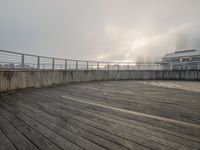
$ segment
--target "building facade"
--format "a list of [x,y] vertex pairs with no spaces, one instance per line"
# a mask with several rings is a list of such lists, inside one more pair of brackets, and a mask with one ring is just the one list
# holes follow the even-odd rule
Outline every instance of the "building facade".
[[187,50],[177,51],[173,53],[167,53],[167,54],[163,56],[162,60],[162,64],[164,69],[181,70],[200,70],[200,50],[192,49],[191,50]]

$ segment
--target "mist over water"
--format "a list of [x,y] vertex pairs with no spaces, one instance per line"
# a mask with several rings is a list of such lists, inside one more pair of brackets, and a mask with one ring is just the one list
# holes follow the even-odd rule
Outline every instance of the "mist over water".
[[18,0],[14,1],[10,0],[2,0],[0,3],[0,49],[3,49],[33,54],[65,58],[113,61],[127,61],[138,60],[153,61],[168,52],[172,52],[178,49],[200,49],[200,16],[200,0],[110,0],[63,0],[59,1],[55,0]]

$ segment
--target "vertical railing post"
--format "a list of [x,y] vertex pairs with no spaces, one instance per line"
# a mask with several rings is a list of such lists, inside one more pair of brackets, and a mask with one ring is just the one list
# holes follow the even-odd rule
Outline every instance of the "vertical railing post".
[[97,71],[99,71],[99,62],[97,62]]
[[40,56],[38,56],[37,59],[37,69],[40,69]]
[[142,63],[139,63],[138,68],[138,70],[141,70]]
[[22,54],[21,57],[21,65],[23,69],[24,67],[24,54]]
[[76,70],[78,70],[78,60],[76,60]]
[[110,69],[110,64],[108,62],[108,72]]
[[183,70],[186,70],[186,63],[184,61],[183,66]]
[[128,64],[128,68],[127,68],[129,71],[129,61]]
[[172,70],[172,63],[170,61],[170,70]]
[[52,62],[52,68],[54,71],[55,67],[55,59],[53,57]]
[[67,60],[65,60],[65,70],[69,69],[67,67]]
[[119,71],[119,61],[117,64],[117,71]]
[[89,66],[87,65],[89,65],[87,60],[86,65],[87,70],[89,70]]

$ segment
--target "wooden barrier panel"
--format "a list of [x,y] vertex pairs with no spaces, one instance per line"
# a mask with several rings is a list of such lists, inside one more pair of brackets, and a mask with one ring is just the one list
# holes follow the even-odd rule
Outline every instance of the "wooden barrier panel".
[[74,82],[82,82],[95,81],[118,80],[200,80],[200,71],[196,71],[164,70],[143,70],[145,71],[137,70],[120,70],[116,71],[116,70],[111,71],[95,70],[90,71],[84,70],[76,70],[78,71],[73,70],[69,71],[59,70],[1,70],[0,73],[0,92],[6,92],[14,90],[26,88],[35,87],[49,86],[55,84],[64,84]]

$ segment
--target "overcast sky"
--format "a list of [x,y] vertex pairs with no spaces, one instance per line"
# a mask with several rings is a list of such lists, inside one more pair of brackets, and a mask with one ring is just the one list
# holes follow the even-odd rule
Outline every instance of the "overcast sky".
[[154,58],[163,56],[167,52],[173,52],[176,48],[176,40],[182,35],[186,36],[188,40],[187,48],[200,48],[200,0],[0,0],[0,49],[29,53],[48,56],[77,59],[103,60],[108,61],[124,61],[133,60],[144,57],[147,60],[153,60]]

